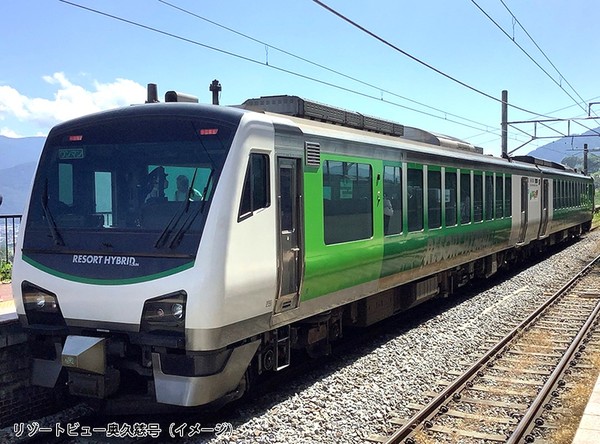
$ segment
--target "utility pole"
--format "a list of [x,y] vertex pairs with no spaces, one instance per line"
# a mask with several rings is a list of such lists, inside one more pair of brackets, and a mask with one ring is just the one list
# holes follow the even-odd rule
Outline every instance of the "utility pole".
[[209,91],[213,92],[212,93],[212,104],[215,105],[219,105],[219,94],[222,90],[222,88],[218,80],[216,79],[214,80],[213,80],[209,87]]
[[588,176],[588,151],[589,153],[588,146],[587,142],[584,146],[583,153],[584,153],[583,162],[583,171],[584,175]]
[[503,158],[508,158],[508,90],[502,90],[502,111],[501,134],[501,154]]

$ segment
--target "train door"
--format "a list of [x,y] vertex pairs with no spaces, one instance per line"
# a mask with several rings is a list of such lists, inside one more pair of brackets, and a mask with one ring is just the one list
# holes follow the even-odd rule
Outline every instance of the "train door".
[[519,244],[524,242],[527,230],[528,216],[529,201],[528,190],[528,183],[529,179],[526,177],[521,177],[521,199],[520,197],[521,204],[521,212],[520,228],[518,242]]
[[302,257],[300,231],[301,207],[299,159],[279,157],[277,163],[278,222],[279,242],[279,288],[278,295],[275,305],[275,313],[280,313],[297,307],[299,298],[300,285],[302,274]]
[[541,218],[539,230],[538,235],[539,238],[545,237],[547,229],[549,213],[549,179],[543,179],[541,191]]

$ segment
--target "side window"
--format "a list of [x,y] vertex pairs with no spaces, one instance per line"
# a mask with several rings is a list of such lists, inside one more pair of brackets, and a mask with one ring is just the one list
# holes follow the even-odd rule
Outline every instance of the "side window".
[[494,199],[494,184],[493,173],[487,172],[485,175],[485,219],[489,220],[493,219]]
[[428,222],[428,228],[437,228],[441,227],[441,172],[428,170]]
[[471,179],[470,172],[463,172],[461,169],[460,180],[460,192],[461,198],[460,202],[461,208],[461,224],[467,224],[471,222],[471,204],[472,200],[471,195]]
[[503,205],[504,199],[504,194],[503,196],[504,188],[504,180],[502,174],[496,174],[496,187],[495,192],[496,200],[495,198],[496,206],[496,213],[495,217],[500,218],[504,217]]
[[506,175],[505,180],[505,216],[507,217],[511,217],[512,215],[512,192],[511,177]]
[[556,191],[556,209],[561,209],[562,207],[562,181],[558,180],[557,182]]
[[323,165],[323,199],[324,221],[324,238],[325,244],[332,244],[370,238],[373,234],[373,219],[372,174],[370,165],[352,162],[326,161]]
[[402,232],[402,168],[398,166],[384,166],[384,180],[383,184],[384,202],[383,208],[384,218],[384,235],[398,234]]
[[424,225],[423,222],[423,172],[421,169],[409,168],[407,177],[408,227],[408,232],[413,232],[422,230]]
[[244,184],[240,206],[238,220],[242,220],[251,216],[257,210],[268,207],[270,203],[269,157],[265,154],[252,153],[250,156],[245,176]]
[[474,215],[474,222],[479,222],[483,220],[483,177],[482,173],[475,172],[473,179],[473,193]]
[[457,172],[450,172],[446,171],[445,176],[445,208],[446,226],[453,226],[457,224]]

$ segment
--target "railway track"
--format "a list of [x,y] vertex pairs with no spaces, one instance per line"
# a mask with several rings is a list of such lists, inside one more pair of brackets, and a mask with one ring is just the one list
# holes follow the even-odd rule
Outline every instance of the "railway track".
[[500,443],[543,443],[543,436],[555,426],[547,423],[547,416],[557,416],[554,401],[567,385],[565,378],[577,364],[600,319],[600,255],[574,277],[525,320],[499,341],[465,372],[449,383],[424,406],[410,406],[418,412],[407,421],[393,421],[399,428],[390,436],[371,435],[368,441],[410,444],[455,442]]

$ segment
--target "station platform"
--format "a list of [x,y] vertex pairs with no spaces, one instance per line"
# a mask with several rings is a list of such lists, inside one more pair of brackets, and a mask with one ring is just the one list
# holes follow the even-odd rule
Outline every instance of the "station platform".
[[578,430],[571,444],[597,444],[600,440],[600,375],[597,380],[579,425]]
[[11,300],[13,299],[12,292],[12,288],[10,283],[0,283],[0,302],[4,301]]
[[12,293],[11,284],[4,283],[0,283],[0,321],[10,320],[16,317],[15,307]]

